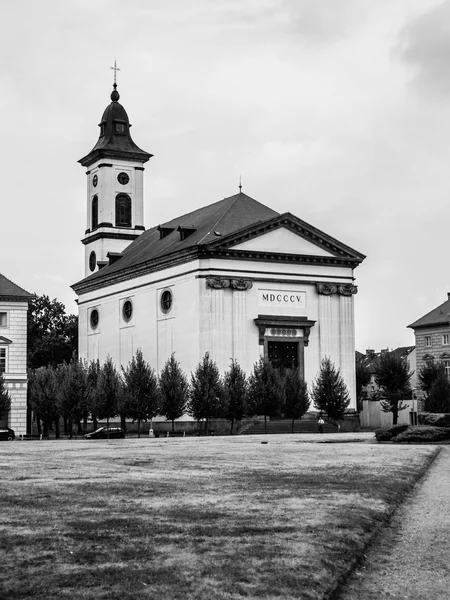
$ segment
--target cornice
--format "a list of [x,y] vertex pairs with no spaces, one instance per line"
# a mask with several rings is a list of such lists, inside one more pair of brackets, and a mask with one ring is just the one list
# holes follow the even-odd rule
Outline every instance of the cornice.
[[0,295],[0,302],[14,302],[29,303],[27,302],[32,299],[36,296],[32,294],[28,295],[21,296],[7,295]]
[[304,346],[308,346],[311,327],[315,325],[316,321],[310,320],[305,316],[295,317],[297,316],[272,315],[258,315],[258,318],[253,319],[255,324],[259,330],[259,344],[262,345],[265,339],[265,334],[266,328],[286,328],[286,327],[298,329],[303,329],[303,340]]
[[100,231],[81,240],[84,246],[100,239],[114,239],[129,240],[133,241],[142,234],[138,233],[122,233],[111,231]]
[[206,245],[201,247],[202,258],[205,257],[212,258],[210,257],[225,258],[231,260],[245,260],[269,262],[286,263],[324,265],[340,266],[352,268],[356,268],[361,262],[358,258],[348,257],[309,255],[303,255],[288,253],[266,252],[261,251],[239,250],[216,248],[211,248]]

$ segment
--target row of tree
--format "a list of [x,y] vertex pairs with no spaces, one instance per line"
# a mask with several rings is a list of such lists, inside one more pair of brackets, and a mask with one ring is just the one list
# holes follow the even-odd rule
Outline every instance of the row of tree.
[[236,360],[232,360],[228,371],[221,377],[216,363],[206,354],[189,380],[173,354],[167,361],[158,377],[155,371],[144,359],[139,349],[126,368],[118,371],[109,357],[102,366],[97,360],[87,364],[74,357],[67,363],[39,368],[29,373],[29,404],[44,429],[44,437],[48,437],[49,427],[55,422],[55,435],[59,437],[59,419],[63,418],[70,436],[75,423],[80,433],[86,430],[89,418],[96,428],[98,420],[108,420],[119,415],[124,428],[127,418],[137,422],[139,436],[142,422],[161,415],[171,422],[174,431],[174,421],[186,413],[198,421],[203,421],[207,432],[210,418],[222,418],[231,422],[231,434],[235,423],[246,416],[263,415],[266,423],[268,417],[282,417],[292,419],[292,424],[309,410],[312,397],[315,408],[326,413],[334,422],[342,419],[350,401],[344,381],[329,358],[323,360],[319,374],[309,395],[306,382],[301,378],[298,368],[290,370],[282,377],[268,360],[259,359],[248,378]]
[[[397,357],[392,351],[381,355],[374,368],[374,379],[378,389],[370,396],[380,400],[381,409],[385,412],[393,412],[393,425],[397,424],[399,412],[409,407],[404,401],[412,397],[412,391],[410,380],[413,374],[409,369],[409,364],[407,360],[401,357]],[[422,392],[421,409],[426,412],[443,413],[450,412],[450,382],[443,363],[435,361],[429,361],[422,365],[417,375],[419,388]],[[371,373],[363,358],[356,361],[356,380],[358,404],[358,410],[362,410],[362,398],[363,388],[369,384],[371,377]]]

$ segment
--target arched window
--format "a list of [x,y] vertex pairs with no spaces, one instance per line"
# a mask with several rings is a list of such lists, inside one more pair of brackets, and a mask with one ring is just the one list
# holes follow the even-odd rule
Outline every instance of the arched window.
[[116,196],[116,227],[131,227],[131,197],[127,194],[121,193]]
[[92,229],[93,229],[97,228],[98,224],[98,197],[99,196],[95,195],[92,200],[92,208],[91,223]]

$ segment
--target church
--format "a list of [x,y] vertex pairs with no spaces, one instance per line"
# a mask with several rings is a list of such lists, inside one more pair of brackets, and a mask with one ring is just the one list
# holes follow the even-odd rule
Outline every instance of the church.
[[356,293],[354,270],[364,259],[364,255],[288,212],[282,214],[241,192],[220,200],[144,230],[144,166],[153,155],[138,147],[131,137],[129,119],[114,82],[111,99],[102,116],[98,141],[91,151],[79,161],[87,172],[86,228],[82,241],[85,248],[85,278],[72,286],[78,297],[79,317],[79,357],[88,361],[112,357],[117,367],[126,366],[138,348],[142,350],[145,360],[159,372],[173,352],[188,376],[208,352],[223,374],[235,358],[248,374],[262,355],[280,367],[298,366],[310,388],[319,371],[321,360],[328,355],[340,370],[351,396],[350,410],[356,410],[355,368],[354,297]]

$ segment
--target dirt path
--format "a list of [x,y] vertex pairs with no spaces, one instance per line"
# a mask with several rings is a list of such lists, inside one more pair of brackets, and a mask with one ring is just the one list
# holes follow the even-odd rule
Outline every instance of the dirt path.
[[344,588],[339,596],[339,600],[378,600],[398,598],[412,600],[450,600],[450,446],[443,446],[439,455],[428,473],[404,504],[397,512],[390,525],[379,537],[368,552],[367,559]]

